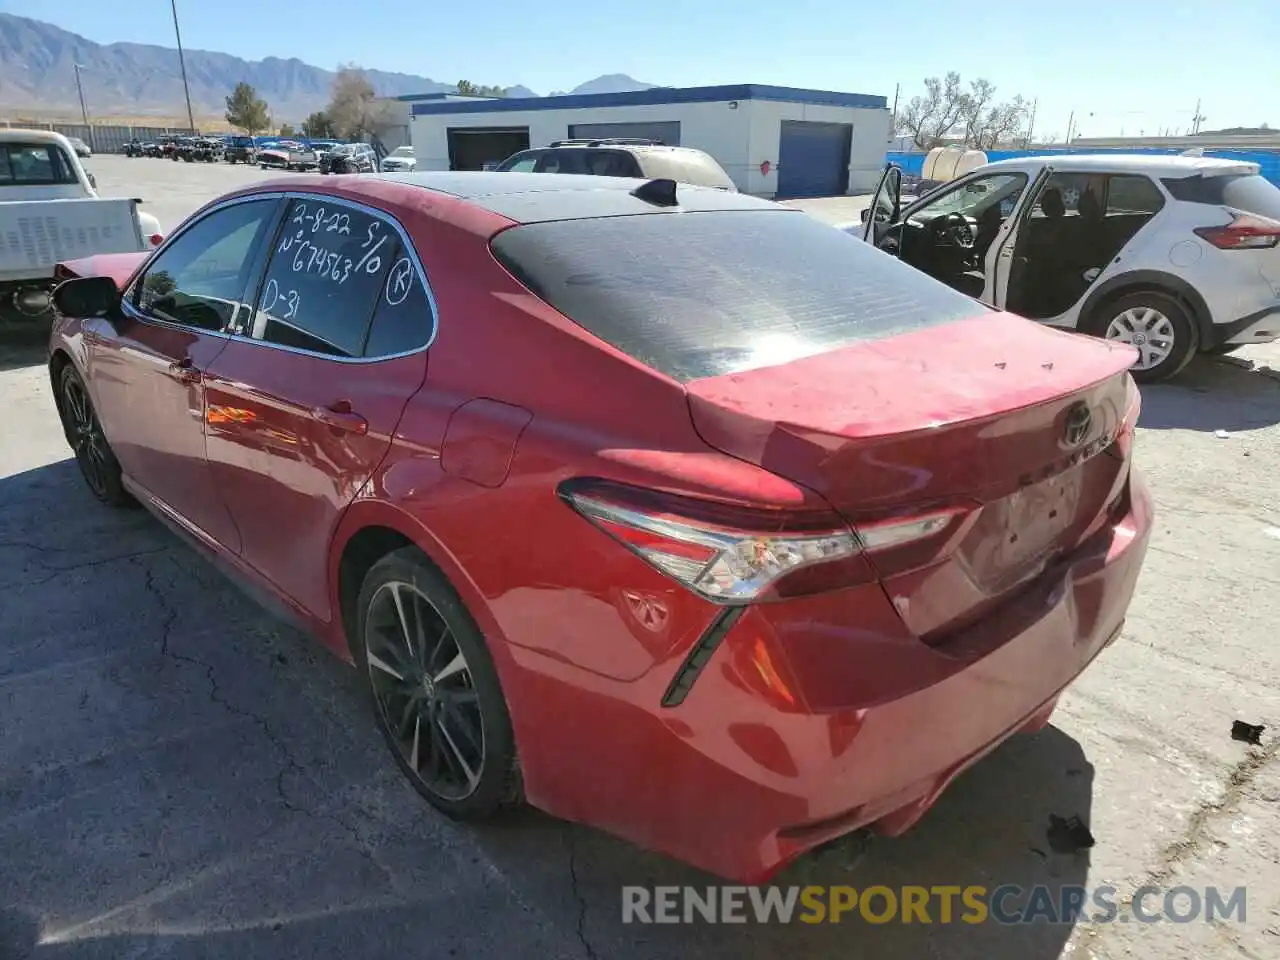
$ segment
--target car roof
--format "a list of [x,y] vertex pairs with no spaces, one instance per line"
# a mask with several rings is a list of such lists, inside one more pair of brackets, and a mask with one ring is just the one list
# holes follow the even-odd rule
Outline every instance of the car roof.
[[62,146],[69,146],[70,142],[67,137],[54,131],[19,128],[0,129],[0,142],[10,143],[14,142],[56,144]]
[[635,197],[632,193],[644,180],[587,175],[477,171],[473,172],[431,172],[373,173],[347,178],[327,178],[314,175],[261,182],[245,192],[259,193],[304,190],[343,196],[384,208],[396,204],[424,209],[423,200],[433,195],[482,215],[455,217],[445,203],[428,214],[457,222],[464,220],[467,229],[488,235],[515,224],[647,214],[748,210],[798,212],[746,194],[680,183],[677,188],[678,206],[666,207]]
[[1136,172],[1154,176],[1185,177],[1200,173],[1220,174],[1234,170],[1258,173],[1258,164],[1222,158],[1150,154],[1105,153],[1101,154],[1075,154],[1035,155],[992,162],[979,169],[985,170],[1037,168],[1049,163],[1058,171]]

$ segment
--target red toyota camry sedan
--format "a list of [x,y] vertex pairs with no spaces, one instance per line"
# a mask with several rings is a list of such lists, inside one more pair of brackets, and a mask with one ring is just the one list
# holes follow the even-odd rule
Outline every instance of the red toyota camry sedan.
[[895,836],[918,820],[956,776],[1013,734],[1044,726],[1064,688],[1119,634],[1148,542],[1152,503],[1130,460],[1140,398],[1128,373],[1133,348],[1049,329],[990,309],[807,215],[747,196],[663,182],[505,172],[278,179],[225,196],[198,211],[147,259],[116,257],[65,265],[48,367],[64,429],[92,493],[113,507],[139,502],[359,667],[394,758],[426,800],[450,816],[477,817],[522,800],[741,881],[761,881],[808,849],[862,827]]

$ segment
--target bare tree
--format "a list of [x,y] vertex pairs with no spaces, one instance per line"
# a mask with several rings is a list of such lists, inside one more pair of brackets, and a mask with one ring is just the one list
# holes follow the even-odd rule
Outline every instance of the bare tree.
[[924,95],[913,97],[899,115],[898,126],[900,133],[910,135],[918,149],[927,150],[951,140],[962,140],[967,146],[988,150],[1013,139],[1023,131],[1030,112],[1030,104],[1020,96],[1003,103],[997,100],[995,86],[983,77],[971,82],[967,90],[963,88],[959,73],[951,72],[944,78],[926,78]]
[[325,111],[335,134],[345,139],[354,140],[362,139],[375,131],[385,116],[385,106],[378,103],[374,89],[363,70],[354,64],[347,64],[340,67],[333,82],[331,101]]
[[898,131],[903,134],[910,135],[918,149],[927,150],[939,145],[946,139],[954,134],[962,120],[967,101],[958,72],[950,72],[943,78],[932,77],[925,79],[925,95],[913,97],[900,112],[898,119]]
[[994,88],[987,84],[991,95],[984,101],[973,100],[966,120],[967,126],[966,142],[968,146],[981,150],[991,150],[1003,144],[1009,143],[1024,135],[1030,111],[1030,105],[1020,95],[1005,103],[994,102]]

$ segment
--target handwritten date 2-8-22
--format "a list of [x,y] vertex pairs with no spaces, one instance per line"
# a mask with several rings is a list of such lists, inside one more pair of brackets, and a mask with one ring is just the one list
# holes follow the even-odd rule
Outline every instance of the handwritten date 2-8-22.
[[293,252],[292,269],[294,273],[304,273],[325,278],[344,285],[353,273],[375,275],[381,271],[382,261],[378,252],[387,240],[382,222],[374,220],[367,227],[365,239],[355,257],[346,255],[343,250],[335,250],[322,244],[330,233],[341,235],[350,234],[350,219],[348,214],[333,213],[326,215],[323,206],[307,217],[305,206],[299,205],[291,219],[291,225],[301,223],[297,230],[281,239],[277,250],[278,254]]

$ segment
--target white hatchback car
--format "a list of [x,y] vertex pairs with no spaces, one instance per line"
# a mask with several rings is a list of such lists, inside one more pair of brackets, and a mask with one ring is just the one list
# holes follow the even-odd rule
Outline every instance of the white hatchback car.
[[877,247],[988,304],[1052,325],[1131,343],[1140,353],[1131,373],[1141,382],[1159,381],[1178,373],[1197,352],[1219,353],[1280,338],[1280,189],[1261,176],[1257,164],[1202,157],[1112,154],[1026,157],[990,163],[903,207],[900,169],[890,164],[857,232]]

